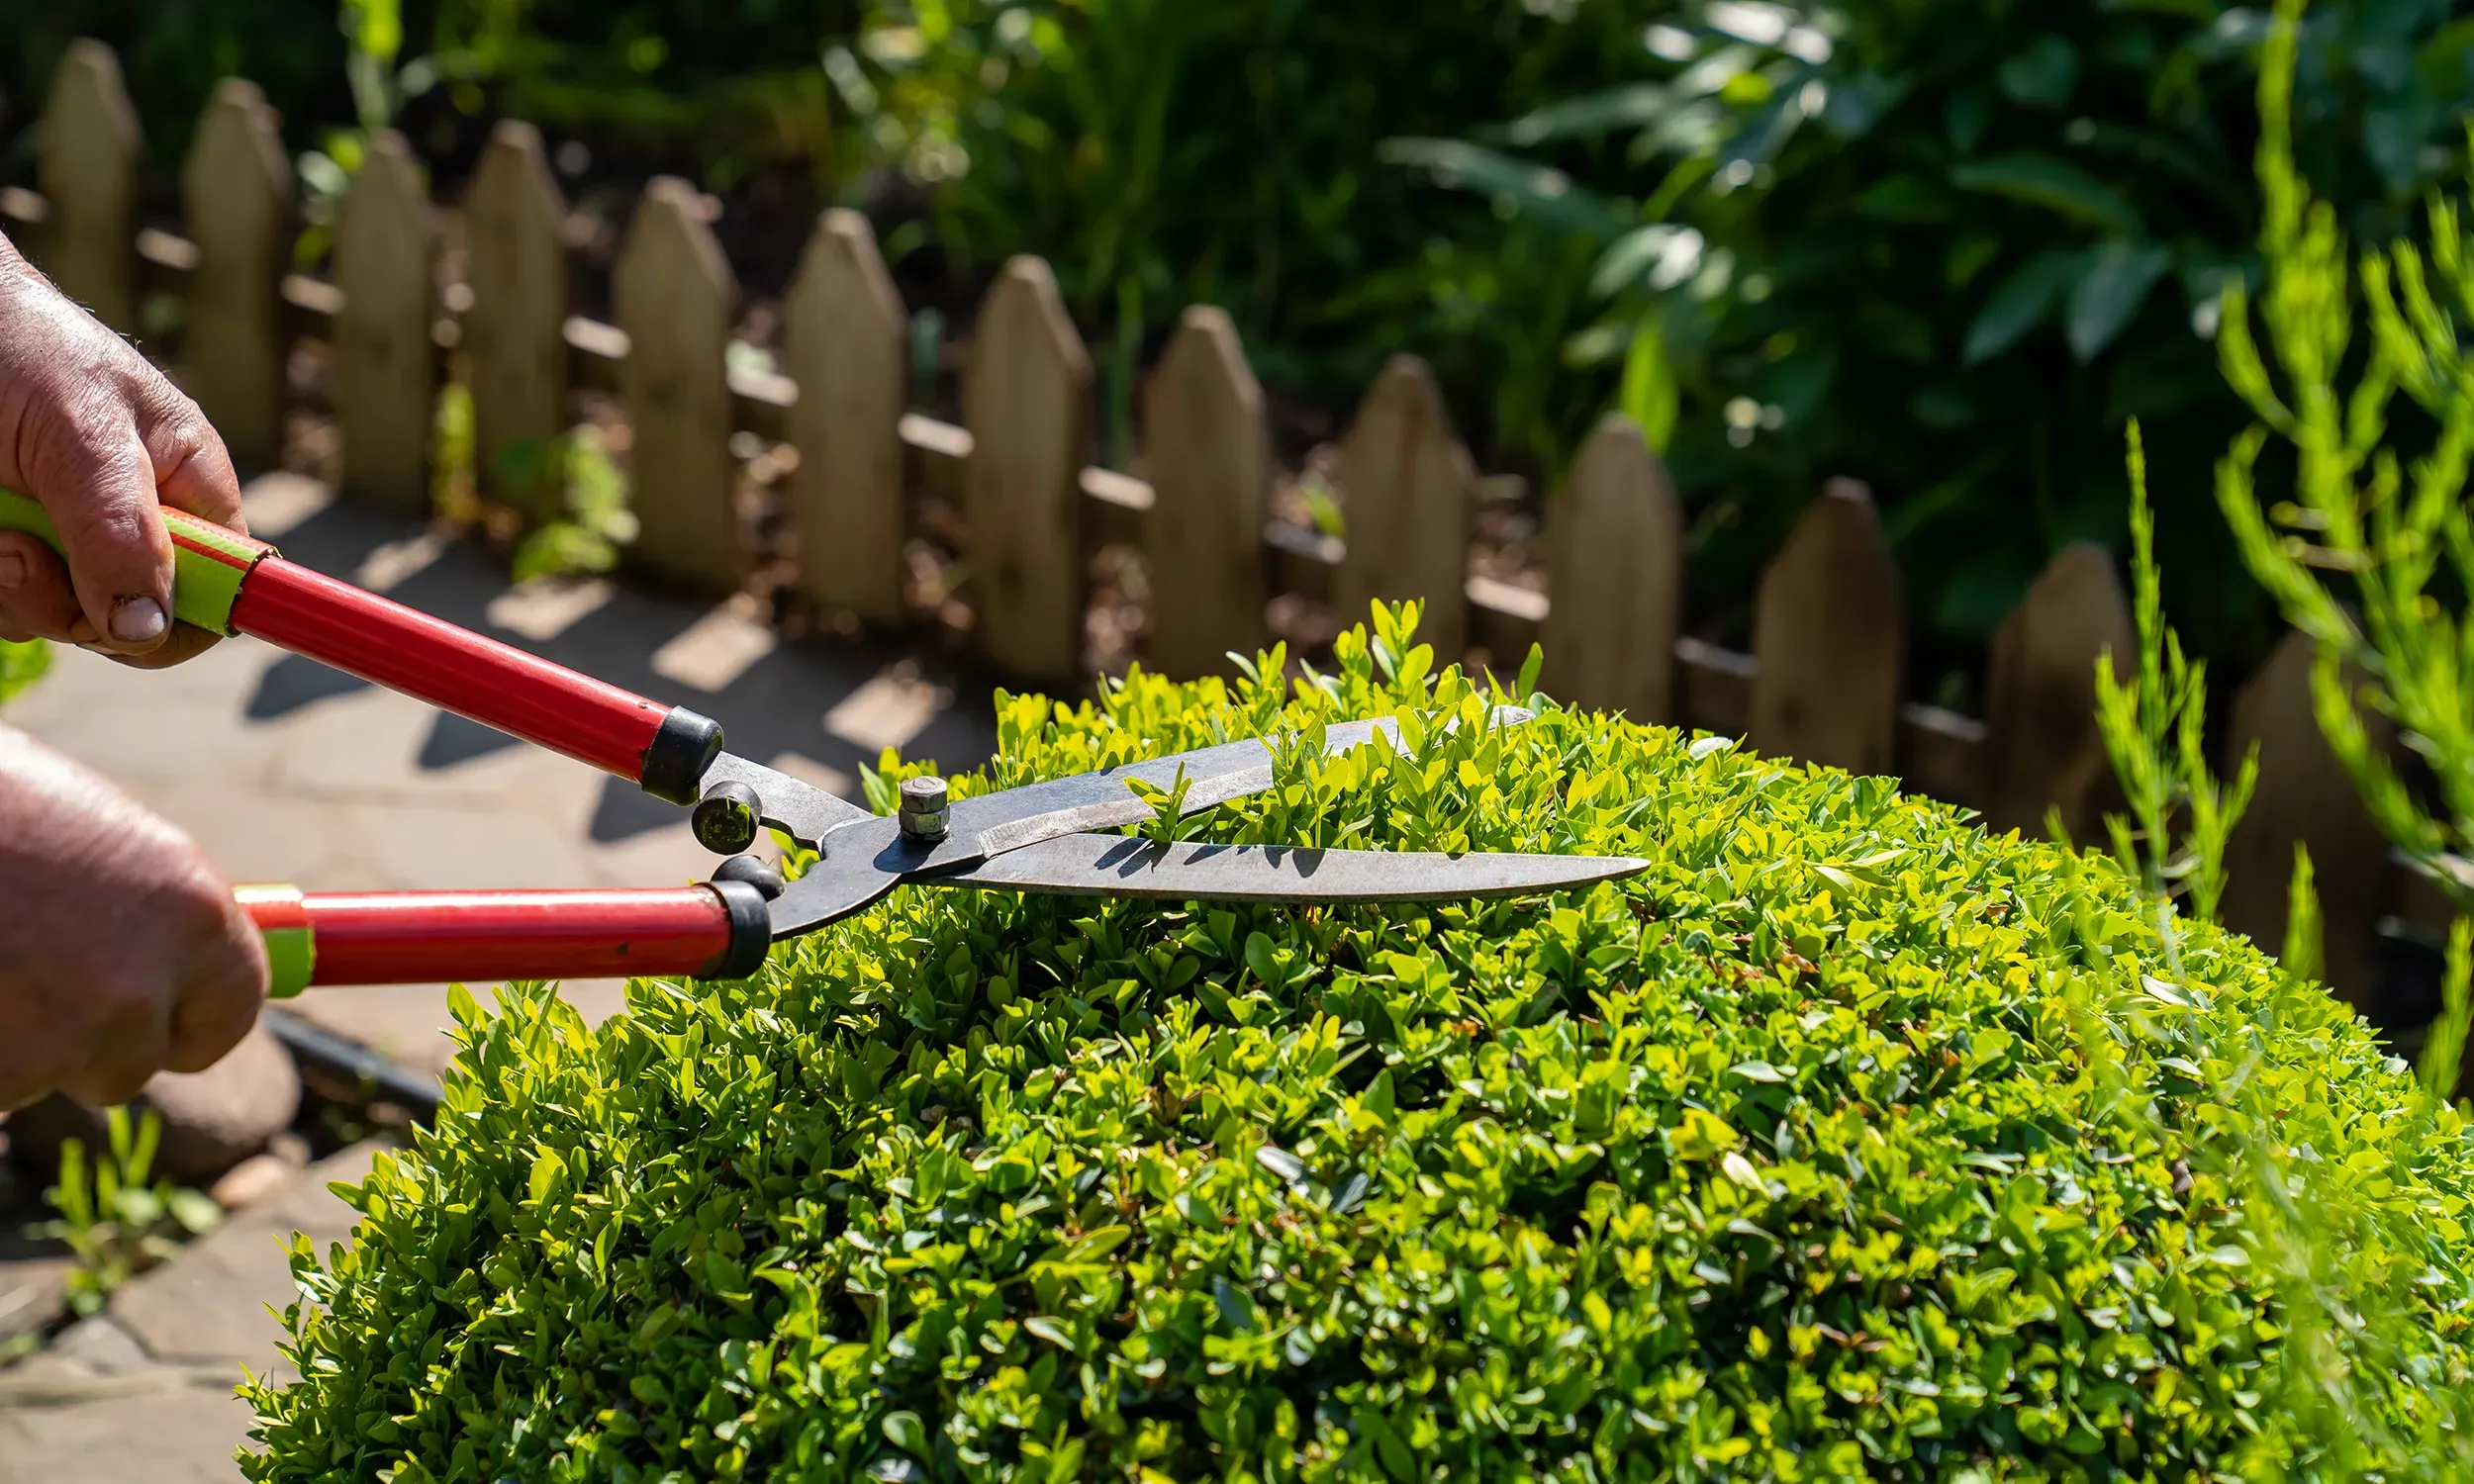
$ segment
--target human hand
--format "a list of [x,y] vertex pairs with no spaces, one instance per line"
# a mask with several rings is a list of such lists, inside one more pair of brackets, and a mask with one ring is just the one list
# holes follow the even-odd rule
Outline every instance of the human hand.
[[126,1103],[156,1070],[199,1071],[214,1064],[250,1030],[267,990],[268,969],[262,941],[223,879],[195,844],[95,775],[0,726],[0,1110],[20,1107],[57,1089],[98,1107]]
[[174,552],[157,506],[168,505],[236,530],[244,530],[237,476],[222,440],[195,406],[127,342],[62,295],[0,237],[0,484],[42,504],[59,532],[66,563],[40,539],[20,532],[0,532],[0,639],[51,638],[79,644],[144,669],[174,664],[213,644],[215,634],[170,619]]

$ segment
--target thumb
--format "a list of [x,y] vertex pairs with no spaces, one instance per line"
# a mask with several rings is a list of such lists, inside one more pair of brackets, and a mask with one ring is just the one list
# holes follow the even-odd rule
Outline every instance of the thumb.
[[150,459],[134,426],[125,423],[99,438],[74,440],[83,446],[61,458],[44,460],[31,472],[32,493],[55,524],[83,622],[72,629],[71,638],[121,654],[142,655],[160,647],[171,634],[172,545],[158,507]]

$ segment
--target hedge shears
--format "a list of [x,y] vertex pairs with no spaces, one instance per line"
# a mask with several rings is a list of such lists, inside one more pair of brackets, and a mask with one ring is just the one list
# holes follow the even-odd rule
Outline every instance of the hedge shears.
[[[315,985],[658,975],[733,980],[754,974],[772,947],[858,912],[903,884],[1127,897],[1318,903],[1424,901],[1554,892],[1632,875],[1649,863],[1627,858],[1470,853],[1458,855],[1160,841],[1104,832],[1157,817],[1150,795],[1175,789],[1181,813],[1194,812],[1270,788],[1275,764],[1271,744],[1257,737],[955,800],[934,776],[904,780],[895,815],[880,816],[821,788],[724,752],[721,726],[689,708],[663,705],[286,560],[271,546],[165,508],[175,558],[174,616],[223,635],[247,635],[638,784],[649,794],[688,809],[697,840],[725,859],[707,883],[674,888],[312,893],[287,886],[243,886],[237,894],[267,943],[278,997]],[[767,826],[820,856],[793,881],[747,852]],[[50,520],[34,501],[0,490],[0,526],[59,544]],[[1334,755],[1397,734],[1388,717],[1326,726],[1320,747]],[[1498,706],[1490,724],[1516,725],[1530,713]]]

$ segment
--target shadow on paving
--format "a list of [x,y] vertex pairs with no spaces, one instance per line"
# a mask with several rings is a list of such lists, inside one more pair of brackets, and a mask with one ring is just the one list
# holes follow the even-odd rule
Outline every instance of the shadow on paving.
[[[705,692],[654,673],[653,656],[709,614],[711,605],[617,585],[611,599],[540,642],[490,623],[489,606],[511,589],[506,574],[485,550],[460,542],[386,592],[393,600],[663,703],[687,705],[721,722],[729,751],[762,764],[791,752],[855,779],[877,753],[825,729],[825,715],[908,652],[881,641],[782,641],[716,692]],[[281,532],[276,541],[286,558],[326,574],[349,578],[374,552],[422,533],[424,525],[337,500]],[[926,676],[953,696],[903,748],[905,757],[931,759],[950,772],[977,767],[994,752],[993,678],[966,668]],[[266,721],[368,685],[314,661],[289,655],[266,670],[245,708],[248,718]],[[680,811],[614,778],[606,785],[590,830],[595,841],[616,842],[680,822]],[[419,767],[437,771],[525,744],[456,715],[440,712],[418,756]]]

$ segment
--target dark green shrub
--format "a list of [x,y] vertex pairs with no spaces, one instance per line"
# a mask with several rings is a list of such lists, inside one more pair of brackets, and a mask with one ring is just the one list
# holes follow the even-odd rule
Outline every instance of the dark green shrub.
[[146,136],[151,164],[159,178],[174,183],[198,116],[219,77],[241,74],[258,83],[284,113],[291,138],[307,143],[315,124],[349,121],[352,106],[344,72],[346,46],[333,0],[193,0],[168,5],[160,0],[0,0],[0,129],[12,135],[5,162],[8,175],[32,185],[38,134],[27,127],[39,120],[61,54],[72,40],[89,36],[108,41],[119,53],[127,85]]
[[[1658,862],[1642,879],[1575,898],[1405,911],[1241,912],[912,890],[781,956],[758,981],[704,989],[646,981],[599,1032],[536,991],[490,1018],[463,1001],[461,1054],[435,1127],[353,1194],[366,1216],[353,1252],[294,1256],[311,1307],[289,1315],[302,1381],[249,1391],[262,1416],[252,1479],[1268,1479],[2259,1477],[2311,1454],[2282,1396],[2325,1379],[2288,1370],[2275,1295],[2282,1228],[2236,1153],[2263,1140],[2291,1153],[2275,1187],[2349,1256],[2348,1312],[2385,1315],[2400,1346],[2369,1379],[2358,1423],[2413,1422],[2427,1391],[2466,1383],[2466,1123],[2430,1105],[2342,1008],[2213,927],[2187,929],[2169,969],[2149,913],[2117,868],[1976,829],[1876,780],[1764,762],[1728,743],[1554,708],[1514,732],[1406,726],[1406,755],[1284,763],[1280,789],[1209,822],[1214,836],[1408,846],[1633,850]],[[1312,686],[1129,681],[1080,710],[1004,698],[999,785],[1268,727],[1390,709],[1475,718],[1476,696],[1391,638],[1344,637],[1338,674]]]
[[1485,203],[1440,195],[1380,157],[1381,141],[1394,135],[1454,132],[1631,76],[1643,24],[1674,10],[1674,0],[1424,0],[1409,13],[1387,0],[1036,0],[1027,6],[961,0],[936,9],[966,20],[927,63],[979,65],[971,36],[1003,60],[995,89],[956,113],[956,139],[970,167],[941,188],[939,224],[948,248],[988,268],[1014,251],[1048,255],[1083,324],[1104,335],[1163,336],[1189,302],[1228,308],[1266,379],[1345,412],[1391,353],[1412,349],[1435,362],[1473,435],[1530,463],[1552,461],[1557,418],[1540,400],[1568,384],[1559,371],[1565,337],[1588,323],[1591,245],[1567,239],[1560,223],[1504,227]]
[[[1682,385],[1683,414],[1666,453],[1680,485],[1706,502],[1695,575],[1704,593],[1742,595],[1825,477],[1854,474],[1875,485],[1926,638],[1970,661],[2054,551],[2076,539],[2119,540],[2125,500],[2118,443],[2127,418],[2147,419],[2178,625],[2202,653],[2247,660],[2272,616],[2238,565],[2209,497],[2211,463],[2247,416],[2216,371],[2213,338],[2220,290],[2258,271],[2252,87],[2265,8],[2103,0],[1916,0],[1781,4],[1687,0],[1673,25],[1654,28],[1635,79],[1450,141],[1415,140],[1404,157],[1609,243],[1595,285],[1617,301],[1605,326],[1575,346],[1610,358],[1560,398],[1568,447],[1614,391],[1632,329],[1650,327]],[[2474,92],[2474,20],[2446,0],[2320,0],[2307,17],[2296,98],[2305,169],[2349,230],[2368,241],[2403,235],[2426,190],[2458,183]]]

